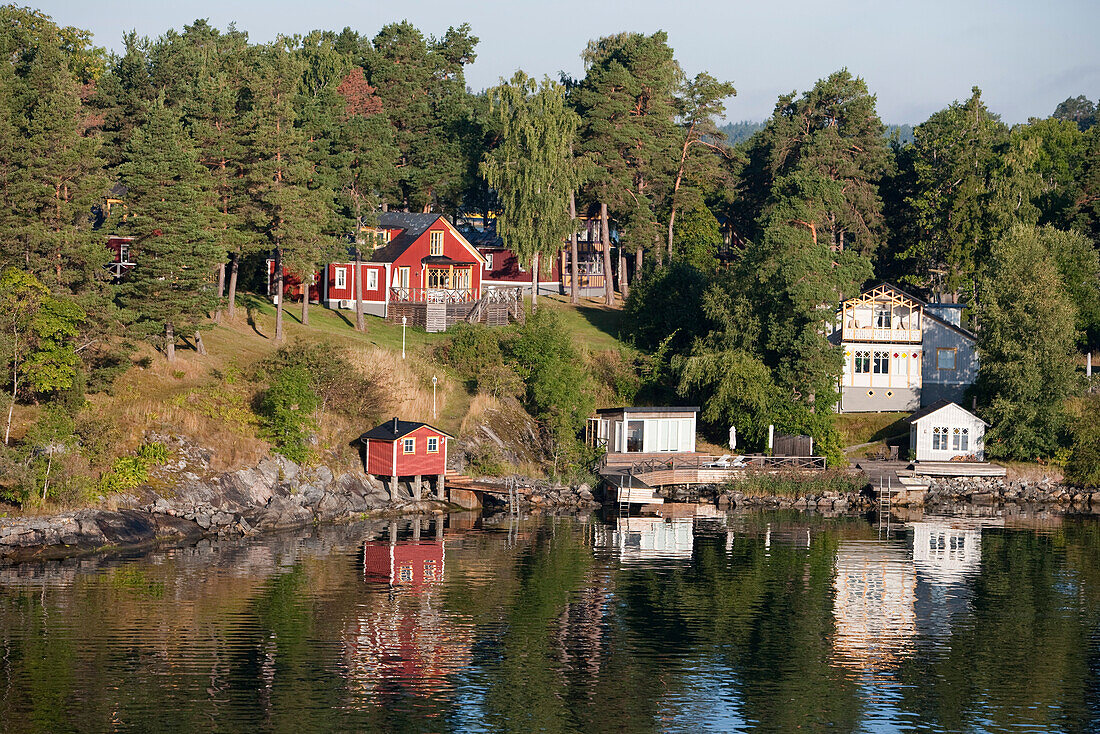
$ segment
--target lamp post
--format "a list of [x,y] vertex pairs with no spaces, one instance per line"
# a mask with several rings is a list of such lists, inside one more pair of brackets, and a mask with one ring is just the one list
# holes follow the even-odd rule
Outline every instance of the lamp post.
[[433,391],[433,420],[435,420],[437,412],[436,409],[436,395],[437,377],[433,375],[432,379]]
[[407,322],[407,317],[402,315],[402,348],[401,357],[403,361],[405,358],[405,333]]

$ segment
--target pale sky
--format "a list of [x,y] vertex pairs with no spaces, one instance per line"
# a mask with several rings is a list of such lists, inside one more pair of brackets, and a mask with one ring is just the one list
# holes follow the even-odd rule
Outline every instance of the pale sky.
[[520,68],[533,75],[583,74],[579,53],[590,39],[624,30],[649,33],[665,29],[678,60],[690,76],[704,70],[734,83],[739,94],[727,102],[728,120],[764,120],[771,114],[778,94],[808,89],[815,81],[842,67],[865,79],[877,98],[879,115],[888,123],[918,123],[955,100],[966,100],[973,85],[981,86],[987,105],[1011,124],[1049,115],[1060,101],[1083,93],[1094,101],[1100,96],[1100,0],[761,0],[702,0],[695,2],[568,0],[366,1],[328,0],[281,0],[221,1],[47,0],[36,5],[59,23],[92,30],[96,44],[116,50],[126,29],[154,37],[203,17],[222,30],[232,21],[255,42],[266,42],[278,35],[349,26],[370,38],[386,23],[407,19],[426,34],[441,36],[448,28],[468,21],[479,40],[476,62],[465,71],[468,85],[477,92]]

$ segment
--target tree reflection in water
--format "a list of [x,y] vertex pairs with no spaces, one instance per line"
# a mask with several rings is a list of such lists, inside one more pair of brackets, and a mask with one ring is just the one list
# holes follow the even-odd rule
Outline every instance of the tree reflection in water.
[[223,541],[148,553],[0,567],[0,628],[2,635],[0,722],[4,731],[239,731],[243,729],[309,731],[687,731],[856,729],[1089,731],[1100,718],[1100,525],[1095,518],[1069,518],[1040,528],[943,518],[921,518],[883,540],[865,519],[774,513],[672,523],[649,519],[607,526],[591,519],[525,519],[514,532],[470,521],[369,523],[242,542]]

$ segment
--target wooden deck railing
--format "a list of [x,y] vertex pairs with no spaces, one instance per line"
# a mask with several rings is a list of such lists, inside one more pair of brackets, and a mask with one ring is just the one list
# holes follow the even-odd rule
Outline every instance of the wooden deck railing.
[[390,301],[397,303],[467,303],[476,300],[474,292],[470,289],[418,288],[410,288],[390,287]]
[[623,467],[631,474],[635,475],[658,472],[689,470],[775,469],[822,470],[826,469],[826,458],[817,456],[801,457],[751,455],[741,457],[741,461],[735,464],[732,457],[725,465],[717,463],[719,457],[702,456],[662,459],[649,459],[635,462]]

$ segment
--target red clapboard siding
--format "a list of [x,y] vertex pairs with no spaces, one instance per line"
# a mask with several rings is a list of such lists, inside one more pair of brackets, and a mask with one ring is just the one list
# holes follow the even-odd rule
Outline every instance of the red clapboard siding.
[[[394,442],[375,439],[368,440],[367,472],[374,475],[387,476],[437,475],[446,473],[446,437],[427,426],[422,426]],[[405,438],[414,438],[416,448],[412,454],[403,454],[403,443]],[[439,439],[438,451],[434,453],[427,453],[427,437],[435,437]],[[396,442],[396,469],[393,461]]]
[[[328,300],[354,300],[356,296],[353,276],[355,263],[351,263],[330,263],[327,268]],[[385,265],[381,263],[361,262],[361,276],[363,280],[362,296],[364,301],[373,302],[385,302],[386,274]],[[343,288],[337,287],[337,268],[343,268],[345,272],[345,284]],[[368,288],[369,272],[375,273],[376,282],[374,288]]]
[[441,219],[436,222],[409,246],[393,263],[391,270],[391,285],[395,285],[399,267],[409,267],[409,287],[413,289],[421,289],[425,287],[425,267],[421,260],[430,256],[431,231],[444,231],[443,255],[457,261],[473,263],[471,270],[471,291],[480,298],[483,268],[477,251],[471,246]]

